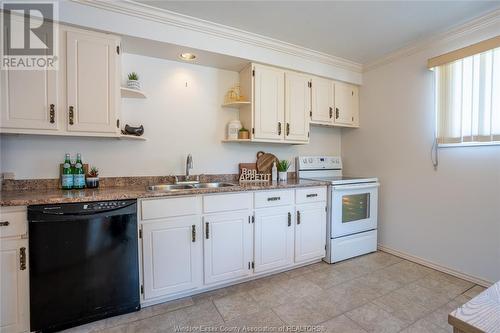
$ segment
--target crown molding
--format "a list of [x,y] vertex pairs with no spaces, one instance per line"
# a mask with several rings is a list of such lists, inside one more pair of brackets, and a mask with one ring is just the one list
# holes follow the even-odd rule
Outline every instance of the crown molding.
[[406,57],[437,45],[443,43],[449,42],[479,30],[484,29],[496,23],[500,22],[500,9],[497,9],[449,30],[432,36],[427,38],[421,39],[409,44],[406,46],[388,54],[381,58],[367,64],[363,65],[363,72],[367,72],[374,69],[382,66],[401,58]]
[[268,37],[224,25],[181,14],[167,10],[128,0],[116,1],[84,0],[70,0],[73,2],[80,4],[131,16],[168,25],[186,29],[223,38],[291,55],[329,65],[333,67],[358,73],[362,72],[362,64],[346,59],[310,49]]

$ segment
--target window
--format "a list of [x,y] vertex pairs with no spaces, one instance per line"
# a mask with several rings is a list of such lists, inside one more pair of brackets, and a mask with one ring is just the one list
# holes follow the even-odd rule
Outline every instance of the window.
[[[453,144],[491,142],[500,143],[500,48],[498,44],[494,43],[496,47],[485,50],[476,48],[484,42],[428,60],[430,64],[434,60],[433,70],[435,71],[435,92],[437,135],[437,143],[442,144]],[[500,37],[492,39],[498,42]],[[439,57],[442,61],[436,61]]]

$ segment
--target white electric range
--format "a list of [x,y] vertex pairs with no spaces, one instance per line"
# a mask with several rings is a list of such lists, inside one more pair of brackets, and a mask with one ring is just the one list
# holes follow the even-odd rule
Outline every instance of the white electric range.
[[328,199],[327,248],[325,262],[333,263],[364,254],[376,251],[377,247],[377,222],[378,190],[379,184],[377,178],[369,177],[347,177],[342,175],[342,163],[340,157],[332,156],[298,156],[296,160],[296,168],[297,178],[319,180],[329,182],[328,193]]

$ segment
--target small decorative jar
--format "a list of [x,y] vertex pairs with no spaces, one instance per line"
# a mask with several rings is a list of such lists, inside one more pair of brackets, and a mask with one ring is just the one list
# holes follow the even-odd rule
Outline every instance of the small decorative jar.
[[86,187],[89,188],[98,188],[99,186],[99,178],[97,177],[87,177],[86,180]]
[[227,126],[227,139],[231,140],[235,140],[238,139],[238,133],[242,126],[241,122],[238,120],[232,120],[234,121],[230,121]]

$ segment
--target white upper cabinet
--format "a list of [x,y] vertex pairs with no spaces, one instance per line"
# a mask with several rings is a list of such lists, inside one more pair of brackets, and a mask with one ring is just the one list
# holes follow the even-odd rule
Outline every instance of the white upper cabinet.
[[288,266],[293,264],[294,232],[293,222],[294,218],[293,206],[283,206],[279,207],[264,208],[255,210],[255,251],[255,272],[258,273]]
[[173,294],[198,288],[202,285],[203,256],[202,243],[201,216],[192,216],[164,219],[153,222],[143,223],[142,227],[143,239],[142,245],[143,257],[144,298],[148,300],[154,298]]
[[285,72],[280,69],[272,67],[260,65],[253,65],[254,87],[254,95],[253,99],[254,117],[254,138],[258,139],[282,141],[284,138],[284,82]]
[[68,131],[111,133],[116,133],[119,127],[117,123],[117,108],[119,92],[118,66],[119,60],[118,48],[119,40],[115,37],[108,35],[75,31],[66,31],[67,66],[67,107]]
[[303,74],[286,71],[285,76],[285,140],[296,141],[300,141],[309,142],[309,113],[311,109],[311,80],[309,76]]
[[312,77],[312,97],[311,122],[319,124],[329,125],[333,125],[333,118],[334,96],[334,85],[333,81],[327,79],[316,77]]
[[115,36],[60,25],[59,30],[59,41],[58,70],[32,70],[26,71],[16,70],[0,71],[1,116],[0,131],[4,133],[70,135],[77,135],[115,136],[119,134],[120,80],[121,63],[119,52],[120,38]]
[[306,204],[297,206],[296,217],[295,242],[295,262],[305,262],[317,258],[322,258],[325,256],[326,234],[326,202]]
[[[58,116],[59,110],[62,106],[58,98],[59,88],[58,71],[54,70],[0,70],[1,117],[0,126],[2,132],[9,129],[14,131],[21,129],[48,131],[53,131],[58,129]],[[3,29],[4,37],[6,41],[10,36],[7,29]]]
[[253,249],[252,245],[253,237],[253,230],[250,218],[250,214],[247,210],[242,212],[234,212],[210,215],[204,217],[204,257],[205,283],[209,284],[217,282],[246,276],[252,273],[251,268],[251,264],[253,256]]
[[336,82],[335,85],[335,97],[334,124],[341,126],[350,126],[355,127],[359,126],[359,91],[357,86],[352,85],[344,83]]

